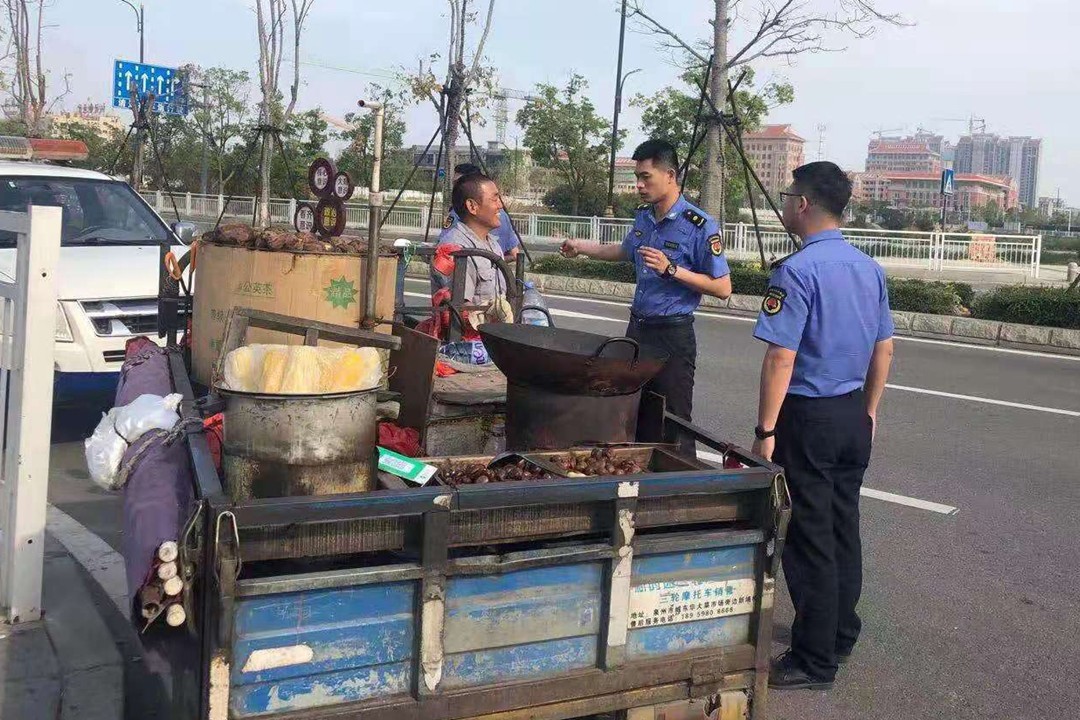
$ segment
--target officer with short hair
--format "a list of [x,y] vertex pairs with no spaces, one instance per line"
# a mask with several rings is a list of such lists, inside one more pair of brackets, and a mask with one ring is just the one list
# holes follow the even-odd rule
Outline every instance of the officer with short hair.
[[[513,227],[511,219],[505,209],[501,209],[499,214],[500,224],[492,233],[497,240],[504,256],[510,260],[515,259],[520,252],[520,241]],[[460,214],[452,207],[443,224],[443,229],[438,241],[440,243],[447,238],[455,227],[461,220]],[[453,181],[455,185],[465,176],[483,173],[477,165],[470,163],[462,163],[455,166]]]
[[[670,356],[662,372],[645,388],[666,397],[668,411],[687,420],[691,420],[697,349],[693,315],[704,294],[726,299],[732,292],[729,267],[725,257],[722,236],[717,222],[682,196],[678,180],[678,160],[675,148],[665,140],[650,140],[641,144],[633,154],[639,196],[643,202],[636,211],[633,225],[621,245],[604,245],[574,239],[563,242],[562,253],[568,257],[583,255],[600,260],[633,262],[638,280],[627,335]],[[683,436],[679,441],[681,453],[693,456],[695,443]]]
[[768,343],[761,373],[760,400],[754,452],[783,466],[793,504],[782,563],[795,612],[790,649],[773,661],[769,685],[779,688],[831,688],[837,668],[851,653],[862,627],[856,608],[862,587],[862,560],[859,521],[859,491],[869,462],[878,409],[893,356],[893,330],[884,272],[877,262],[848,243],[838,227],[851,193],[851,180],[832,162],[814,162],[793,170],[793,183],[781,195],[783,224],[804,241],[801,249],[775,264],[753,335]]

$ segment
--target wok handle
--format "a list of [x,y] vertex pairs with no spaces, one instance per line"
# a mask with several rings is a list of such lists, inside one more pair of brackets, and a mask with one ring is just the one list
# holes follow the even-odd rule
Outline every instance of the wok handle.
[[640,354],[640,346],[637,341],[628,337],[614,337],[606,340],[602,343],[590,359],[593,360],[599,358],[605,348],[610,344],[621,342],[629,344],[634,348],[634,356],[632,362],[637,362]]

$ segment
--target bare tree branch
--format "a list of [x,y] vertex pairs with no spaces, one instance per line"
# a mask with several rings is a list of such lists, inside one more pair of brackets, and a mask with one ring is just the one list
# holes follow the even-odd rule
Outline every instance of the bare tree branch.
[[637,16],[641,18],[654,28],[656,32],[663,34],[675,41],[680,47],[704,64],[708,64],[708,59],[700,54],[694,48],[675,33],[644,12],[641,7],[639,2],[634,2],[631,8],[630,16]]
[[10,74],[11,79],[10,86],[4,88],[14,103],[15,113],[25,128],[28,135],[35,136],[44,132],[49,111],[70,92],[67,75],[63,79],[65,90],[54,97],[49,99],[47,75],[43,62],[44,52],[44,30],[50,27],[45,21],[46,0],[0,0],[3,13],[4,26],[0,32],[7,31],[7,52],[0,60],[11,63]]
[[[841,33],[858,39],[871,36],[879,24],[906,26],[911,24],[898,13],[887,13],[878,9],[872,0],[836,0],[836,10],[832,13],[813,8],[808,0],[758,0],[756,18],[749,30],[749,38],[741,48],[722,61],[725,71],[763,58],[793,56],[808,53],[841,51],[844,47],[833,47],[826,44],[825,33]],[[631,15],[640,19],[646,31],[666,39],[659,42],[666,49],[678,48],[705,65],[708,61],[704,54],[644,10],[641,0],[633,0]],[[730,14],[729,25],[749,23],[742,12],[742,0],[727,0]]]
[[466,76],[466,83],[471,82],[477,75],[483,55],[483,51],[487,41],[491,28],[495,4],[495,0],[490,0],[485,23],[481,36],[476,48],[472,65]]

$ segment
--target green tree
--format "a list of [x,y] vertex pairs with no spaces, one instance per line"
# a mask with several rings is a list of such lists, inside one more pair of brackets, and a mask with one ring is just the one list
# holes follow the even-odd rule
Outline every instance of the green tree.
[[228,149],[240,140],[249,130],[252,109],[249,100],[251,90],[249,73],[220,67],[212,67],[205,70],[196,69],[193,74],[195,82],[203,87],[192,89],[192,119],[208,148],[210,157],[210,168],[216,178],[215,186],[218,192],[222,192],[231,170],[227,168]]
[[[704,122],[695,123],[698,113],[700,89],[703,79],[703,70],[695,68],[681,74],[682,87],[669,87],[654,95],[649,96],[638,94],[631,101],[631,105],[642,109],[642,130],[650,137],[666,139],[677,147],[684,158],[691,147],[693,130],[697,124],[699,136],[704,132]],[[755,93],[753,71],[747,68],[745,77],[736,95],[736,103],[744,132],[756,130],[772,108],[793,102],[794,88],[788,83],[771,83]],[[725,177],[725,208],[730,217],[737,217],[739,208],[748,203],[744,178],[738,154],[730,142],[724,145],[728,172]],[[687,172],[686,188],[696,194],[702,190],[703,170],[706,159],[706,147],[703,141],[691,157]],[[703,117],[709,114],[707,106],[702,109]],[[754,187],[754,197],[760,197],[760,191]]]
[[[574,74],[562,89],[548,84],[538,84],[533,94],[536,98],[528,103],[517,113],[517,123],[526,131],[522,142],[531,152],[533,160],[538,166],[554,169],[571,192],[571,215],[579,214],[582,198],[587,194],[605,186],[606,165],[611,139],[611,124],[599,115],[593,103],[583,94],[589,85],[583,76]],[[623,136],[620,132],[619,145]]]

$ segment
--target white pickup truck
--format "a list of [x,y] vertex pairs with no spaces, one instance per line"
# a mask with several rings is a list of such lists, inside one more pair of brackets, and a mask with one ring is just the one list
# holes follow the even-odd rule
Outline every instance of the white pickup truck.
[[[157,297],[161,264],[160,246],[167,241],[178,258],[185,254],[196,227],[187,222],[167,225],[127,183],[96,172],[31,161],[0,161],[0,210],[25,212],[27,205],[46,205],[63,207],[61,252],[57,277],[59,299],[56,315],[55,400],[60,404],[114,389],[128,339],[139,334],[157,339]],[[9,282],[14,278],[16,257],[16,237],[10,232],[0,232],[0,272]]]

